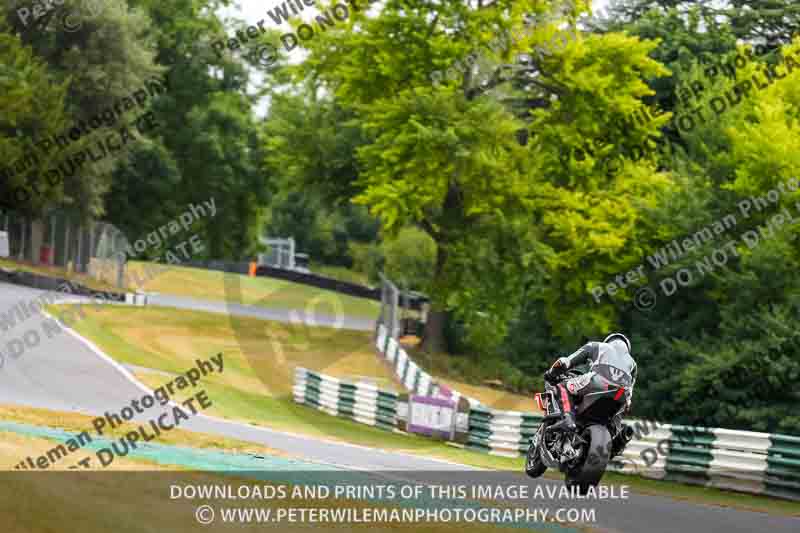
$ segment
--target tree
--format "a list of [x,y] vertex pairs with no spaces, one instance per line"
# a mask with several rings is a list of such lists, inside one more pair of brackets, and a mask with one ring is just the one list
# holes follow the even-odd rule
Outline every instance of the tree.
[[[716,155],[706,159],[706,164],[720,175],[727,169],[727,179],[719,185],[731,196],[723,205],[737,216],[737,257],[715,272],[702,286],[706,300],[717,309],[718,326],[707,330],[694,342],[675,343],[675,350],[687,353],[692,359],[682,373],[678,394],[681,399],[705,398],[690,409],[714,422],[742,428],[797,433],[800,429],[800,419],[796,415],[796,381],[800,374],[800,361],[795,324],[800,313],[798,302],[800,253],[797,238],[800,197],[800,160],[796,157],[800,147],[800,130],[797,124],[800,95],[797,88],[800,77],[800,60],[791,69],[790,62],[800,54],[800,38],[781,49],[782,65],[778,67],[785,76],[726,112],[715,125],[718,133],[706,141],[702,131],[695,132],[694,143],[701,147],[708,142],[705,152]],[[717,94],[729,91],[733,82],[721,78],[712,91]],[[776,201],[756,208],[753,198],[770,195]],[[754,76],[758,69],[756,64],[749,64],[741,74],[743,79]],[[728,145],[719,153],[713,150],[721,145]],[[750,211],[742,208],[749,201]]]
[[411,289],[424,292],[429,284],[432,273],[435,267],[436,245],[429,235],[414,227],[408,227],[400,230],[395,238],[383,242],[382,249],[385,260],[385,272],[390,279],[404,289]]
[[5,207],[29,213],[38,212],[47,204],[60,198],[63,193],[59,183],[54,186],[47,182],[39,184],[38,191],[29,189],[29,185],[52,160],[40,153],[30,140],[45,138],[62,131],[67,122],[64,110],[68,81],[59,82],[53,77],[46,64],[35,56],[30,47],[24,46],[17,36],[6,33],[0,23],[0,116],[0,181],[0,196]]
[[610,20],[594,21],[598,26],[606,26],[608,23],[629,26],[639,20],[655,13],[685,16],[691,13],[700,15],[705,21],[709,36],[714,35],[716,29],[723,27],[732,32],[734,36],[747,42],[763,42],[774,48],[790,42],[800,29],[800,8],[794,0],[726,0],[722,1],[710,0],[618,0],[611,3]]
[[157,62],[165,68],[171,90],[153,105],[161,127],[146,146],[142,146],[128,165],[116,171],[114,186],[108,199],[110,219],[128,233],[136,234],[153,221],[138,216],[138,207],[130,202],[128,195],[133,192],[146,194],[160,211],[156,218],[173,219],[191,203],[197,204],[213,197],[218,207],[216,218],[202,220],[194,228],[207,242],[205,255],[211,258],[249,259],[258,251],[265,206],[269,198],[269,175],[261,171],[262,145],[253,111],[254,100],[247,92],[249,75],[241,57],[218,56],[211,50],[210,41],[225,30],[214,11],[230,2],[219,0],[178,0],[166,3],[152,0],[138,0],[134,3],[147,13],[153,24],[147,28],[146,37],[155,44]]
[[[142,10],[129,9],[125,0],[107,0],[98,11],[90,10],[89,6],[78,0],[68,0],[53,6],[38,18],[26,21],[17,15],[17,9],[32,7],[22,0],[12,0],[5,11],[8,25],[24,44],[31,47],[34,56],[47,64],[50,77],[60,84],[66,84],[67,90],[64,108],[67,118],[64,128],[70,128],[91,119],[144,85],[146,80],[161,74],[162,70],[156,66],[146,36],[151,25]],[[103,213],[103,197],[111,185],[111,171],[118,162],[126,160],[132,148],[132,142],[115,154],[91,165],[85,165],[63,181],[63,194],[50,199],[69,205],[85,220]],[[84,135],[53,159],[57,164],[97,140],[91,135]],[[29,182],[28,186],[44,186],[44,171],[49,169],[49,165],[40,167]],[[73,26],[64,22],[66,14],[72,14]],[[30,140],[35,131],[20,131]],[[125,117],[125,123],[134,119],[129,112]],[[35,208],[40,212],[46,206],[40,203]]]
[[[362,189],[353,201],[369,206],[372,213],[380,217],[388,236],[405,226],[417,225],[435,240],[437,253],[431,286],[432,307],[424,339],[425,347],[433,352],[443,348],[442,324],[452,295],[462,289],[453,283],[454,276],[448,265],[452,251],[476,229],[493,222],[499,224],[524,211],[531,184],[524,170],[525,154],[515,137],[522,124],[500,104],[469,91],[469,87],[430,87],[430,67],[445,67],[474,49],[486,46],[497,33],[508,33],[512,26],[521,26],[524,13],[542,11],[546,8],[537,2],[514,3],[503,1],[475,8],[455,1],[438,5],[412,0],[404,2],[389,1],[377,17],[366,17],[364,11],[353,13],[347,23],[324,33],[310,42],[311,56],[298,70],[325,85],[340,105],[352,109],[367,140],[356,151],[359,164],[358,186]],[[358,54],[330,54],[330,50],[360,50]]]
[[269,113],[262,127],[265,150],[263,165],[267,172],[277,177],[273,187],[283,190],[303,190],[312,189],[321,201],[329,205],[346,204],[359,191],[355,179],[358,173],[355,151],[365,140],[352,110],[327,97],[319,97],[318,93],[322,92],[318,84],[305,83],[294,90],[272,93]]

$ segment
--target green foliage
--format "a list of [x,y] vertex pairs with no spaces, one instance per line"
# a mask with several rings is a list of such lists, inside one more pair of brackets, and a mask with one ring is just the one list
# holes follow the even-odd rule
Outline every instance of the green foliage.
[[366,275],[370,282],[377,285],[380,282],[379,273],[383,271],[384,258],[382,254],[381,247],[378,243],[350,242],[348,250],[353,262],[352,267],[355,271]]
[[[7,171],[11,174],[8,180],[0,176],[0,196],[11,201],[13,208],[20,211],[35,212],[51,201],[58,200],[64,194],[59,183],[55,188],[47,183],[39,183],[37,191],[30,188],[31,183],[37,180],[38,175],[50,165],[52,158],[46,156],[33,146],[33,139],[45,138],[62,131],[67,122],[64,111],[68,81],[59,83],[49,70],[47,64],[36,56],[31,48],[24,45],[17,36],[0,32],[0,141],[0,172]],[[27,191],[27,202],[22,191]],[[19,189],[20,194],[11,193]]]
[[349,122],[353,117],[353,113],[337,103],[317,98],[318,87],[304,87],[296,93],[273,94],[269,114],[262,127],[265,149],[264,166],[272,174],[279,177],[278,187],[284,189],[313,189],[315,195],[328,204],[338,204],[348,201],[358,190],[356,183],[357,171],[354,150],[362,141],[362,136],[358,127]]
[[[353,200],[370,208],[390,237],[405,226],[419,226],[432,237],[438,248],[430,291],[433,310],[439,312],[458,304],[459,294],[464,288],[457,283],[463,261],[449,260],[460,255],[475,228],[501,224],[526,210],[532,183],[525,169],[526,155],[515,139],[522,124],[505,107],[489,99],[475,99],[468,73],[459,89],[447,85],[431,88],[429,73],[449,66],[472,50],[486,47],[496,36],[521,27],[525,13],[543,12],[549,7],[537,2],[497,2],[490,7],[475,9],[463,3],[449,2],[435,5],[413,0],[404,2],[388,1],[377,17],[367,17],[364,12],[353,14],[344,28],[323,33],[311,43],[311,55],[298,71],[298,77],[314,79],[330,89],[338,102],[350,108],[365,138],[355,151],[359,165],[357,184],[361,191]],[[425,343],[432,339],[434,350],[442,332],[428,331]],[[352,54],[329,53],[333,48],[360,51]],[[511,49],[497,50],[498,55],[510,57]]]
[[731,33],[738,39],[748,40],[763,39],[772,44],[787,43],[800,31],[800,8],[794,0],[726,0],[722,2],[715,0],[621,0],[613,4],[611,8],[614,23],[629,25],[653,13],[663,13],[668,12],[683,16],[689,13],[701,13],[710,24],[706,26],[709,34],[714,34],[716,29],[721,28]]
[[364,207],[351,205],[347,201],[357,190],[355,178],[357,174],[354,150],[361,141],[361,135],[358,128],[347,124],[353,113],[333,102],[316,97],[316,88],[304,87],[296,93],[273,94],[269,117],[262,124],[263,166],[267,172],[276,177],[272,185],[276,195],[270,206],[269,221],[266,226],[266,233],[272,236],[294,236],[300,251],[309,253],[312,261],[347,267],[355,266],[356,270],[367,275],[373,282],[377,281],[377,266],[361,260],[358,244],[377,240],[378,222]]
[[[18,34],[23,43],[31,47],[35,57],[47,64],[50,78],[57,83],[66,85],[66,96],[63,107],[66,117],[65,127],[70,127],[93,117],[143,85],[147,79],[160,75],[165,70],[156,63],[149,34],[150,22],[143,10],[129,8],[124,0],[107,0],[101,8],[90,14],[80,0],[68,0],[48,11],[46,15],[24,27],[14,8],[24,5],[30,7],[30,3],[15,0],[5,14],[12,33]],[[58,195],[45,204],[40,203],[34,207],[39,212],[57,201],[67,205],[85,220],[104,214],[103,198],[112,183],[111,174],[117,164],[124,163],[134,148],[134,143],[128,143],[122,150],[98,163],[84,165],[74,177],[64,179],[62,196]],[[97,141],[96,134],[83,137],[65,150],[54,149],[54,164]],[[72,21],[80,21],[80,27],[68,30],[63,18],[69,13],[73,13]],[[54,108],[60,112],[61,105]],[[39,184],[47,180],[39,179]]]
[[521,394],[529,394],[533,391],[543,389],[543,383],[541,375],[534,375],[526,373],[499,356],[455,355],[443,353],[432,355],[420,353],[411,355],[417,361],[428,371],[435,375],[446,376],[450,379],[483,386],[488,381],[501,381],[504,390]]
[[[653,173],[647,159],[637,164],[628,163],[620,175],[606,182],[585,180],[594,158],[570,159],[559,184],[543,191],[536,235],[545,246],[533,261],[544,265],[542,276],[535,276],[527,291],[535,296],[524,304],[500,350],[516,367],[537,375],[545,370],[555,357],[569,353],[584,341],[601,339],[610,329],[629,332],[640,369],[633,415],[687,424],[698,419],[711,426],[800,434],[797,417],[791,406],[797,403],[796,380],[800,358],[796,346],[798,270],[797,224],[790,223],[750,251],[740,235],[768,222],[783,207],[797,218],[798,193],[786,190],[777,205],[742,217],[737,204],[765,194],[798,175],[798,70],[764,90],[755,91],[719,116],[708,112],[712,98],[728,100],[735,83],[755,77],[765,59],[755,61],[738,71],[736,81],[721,75],[710,81],[694,54],[703,51],[731,51],[713,59],[725,63],[735,55],[729,26],[718,32],[686,32],[685,23],[671,25],[652,14],[627,28],[659,27],[661,40],[651,56],[667,59],[673,72],[666,84],[650,82],[663,106],[679,115],[699,106],[707,115],[693,131],[683,133],[681,148],[657,161],[664,174]],[[602,284],[646,261],[646,257],[672,240],[686,236],[731,213],[738,223],[728,234],[695,249],[656,272],[648,267],[647,280],[611,297],[604,296],[600,304],[579,297],[582,288]],[[697,274],[696,264],[732,239],[736,247],[727,263],[704,276]],[[657,284],[682,269],[695,273],[693,282],[667,298]],[[655,308],[649,311],[637,310],[630,299],[642,284],[650,285],[659,297]],[[684,103],[675,98],[674,89],[694,81],[704,84],[701,96]],[[539,142],[552,120],[532,127],[534,149],[555,155]],[[551,134],[556,149],[567,130],[568,145],[573,145],[567,128]],[[638,138],[640,133],[619,131],[609,136],[616,139]],[[784,47],[782,57],[794,57],[797,47]],[[549,109],[533,114],[548,117]],[[604,188],[615,193],[605,198]]]
[[310,270],[316,274],[351,283],[368,286],[375,284],[368,277],[368,276],[351,268],[347,268],[343,267],[326,265],[312,262],[310,268]]
[[436,244],[430,236],[417,228],[409,227],[400,230],[396,237],[384,241],[382,245],[382,253],[385,263],[385,274],[402,288],[420,291],[426,291],[431,282],[436,260]]
[[[743,214],[738,205],[763,196],[798,176],[797,144],[798,70],[761,91],[754,92],[735,107],[685,135],[688,151],[676,159],[676,165],[696,175],[682,182],[680,192],[662,201],[654,215],[670,232],[662,232],[664,242],[674,236],[686,235],[726,215],[735,215],[736,225],[729,233],[693,251],[650,276],[652,285],[683,268],[695,273],[693,281],[670,298],[661,297],[652,313],[641,313],[632,308],[623,311],[621,321],[638,334],[633,341],[642,373],[634,413],[679,422],[689,422],[700,418],[706,425],[800,434],[800,426],[792,406],[797,402],[795,380],[800,360],[796,341],[797,301],[800,285],[797,275],[799,258],[796,234],[800,225],[790,220],[760,236],[757,246],[744,242],[742,234],[765,227],[782,208],[797,220],[800,194],[785,186],[776,204]],[[728,261],[705,276],[697,275],[697,263],[731,240],[736,247]],[[711,98],[720,97],[732,89],[734,81],[719,77],[696,104],[706,106]],[[755,63],[739,72],[740,79],[753,78]],[[796,53],[797,43],[781,52],[785,58]]]
[[[138,234],[142,225],[152,227],[152,219],[174,218],[191,203],[196,204],[214,197],[218,209],[217,216],[199,221],[193,228],[207,244],[203,259],[251,259],[259,249],[258,241],[264,221],[264,206],[269,200],[268,176],[260,167],[263,151],[247,88],[248,77],[242,67],[234,61],[217,58],[206,43],[198,43],[198,37],[213,34],[221,30],[222,24],[213,12],[221,3],[214,0],[181,0],[165,4],[148,0],[136,2],[154,24],[142,27],[142,32],[155,44],[156,56],[166,67],[171,89],[155,103],[155,113],[162,126],[146,147],[142,147],[129,165],[117,169],[108,205],[120,209],[109,209],[109,218],[129,234]],[[138,202],[129,198],[131,193],[144,195],[160,213],[147,218],[140,217]]]
[[[169,79],[169,92],[148,103],[159,127],[144,137],[134,133],[136,140],[100,162],[85,164],[75,176],[53,186],[44,179],[44,170],[103,138],[103,132],[81,138],[67,149],[52,149],[53,156],[2,185],[4,197],[9,185],[37,186],[40,192],[20,208],[35,216],[56,208],[65,208],[85,220],[102,218],[115,224],[133,240],[175,217],[189,205],[214,198],[219,212],[214,219],[198,222],[192,230],[206,241],[207,258],[251,258],[257,249],[264,205],[268,200],[267,176],[258,167],[263,157],[248,88],[249,77],[239,59],[217,58],[206,39],[224,29],[215,12],[230,3],[226,0],[178,0],[166,3],[150,0],[107,0],[91,6],[80,0],[65,0],[47,7],[46,14],[23,22],[17,14],[18,7],[41,8],[23,0],[12,0],[4,7],[0,21],[0,83],[4,84],[0,100],[0,155],[4,162],[16,160],[34,140],[56,134],[93,117],[144,86],[144,81],[156,77]],[[135,117],[128,112],[121,122],[128,123]]]
[[[357,243],[376,240],[378,227],[376,221],[368,215],[363,207],[350,205],[332,206],[328,204],[318,195],[307,190],[303,192],[288,189],[277,192],[270,203],[265,226],[265,234],[271,237],[294,237],[299,252],[308,253],[312,261],[347,267],[353,266],[357,261],[352,248]],[[364,262],[355,269],[377,280],[377,271],[374,278]]]

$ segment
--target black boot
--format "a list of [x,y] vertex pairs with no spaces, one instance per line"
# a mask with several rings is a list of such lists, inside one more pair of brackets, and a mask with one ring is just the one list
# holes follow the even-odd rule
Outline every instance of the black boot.
[[567,412],[563,414],[562,419],[555,423],[550,429],[557,430],[561,430],[565,431],[572,432],[576,430],[575,418],[573,412]]

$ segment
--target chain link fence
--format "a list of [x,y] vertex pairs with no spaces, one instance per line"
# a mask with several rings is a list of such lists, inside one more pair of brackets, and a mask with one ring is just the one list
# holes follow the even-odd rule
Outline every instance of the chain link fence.
[[0,233],[4,233],[3,239],[7,241],[7,258],[13,260],[35,266],[55,267],[63,269],[70,273],[86,274],[110,284],[124,289],[125,250],[130,245],[124,234],[112,224],[101,222],[82,223],[76,216],[64,211],[53,211],[42,216],[35,218],[13,211],[0,209]]
[[398,339],[400,335],[400,291],[394,283],[381,273],[379,275],[381,283],[381,306],[380,313],[376,327],[383,325],[387,330],[389,338]]
[[379,273],[380,281],[381,309],[377,324],[387,328],[388,336],[396,340],[405,335],[422,336],[422,329],[427,319],[428,306],[427,297],[417,292],[402,290],[383,274]]

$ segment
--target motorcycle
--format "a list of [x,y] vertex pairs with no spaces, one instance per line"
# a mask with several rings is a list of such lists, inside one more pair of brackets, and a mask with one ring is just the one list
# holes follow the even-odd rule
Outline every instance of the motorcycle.
[[[536,402],[545,415],[530,443],[526,458],[525,470],[527,475],[533,478],[539,477],[549,468],[557,469],[564,474],[567,487],[575,486],[580,494],[585,494],[590,487],[596,487],[604,474],[609,461],[614,457],[622,453],[634,435],[633,427],[622,423],[622,415],[626,408],[626,397],[632,384],[632,378],[628,373],[608,365],[596,365],[586,374],[571,369],[558,377],[545,372],[545,392],[535,394]],[[553,426],[561,419],[562,413],[555,395],[559,392],[557,386],[572,379],[566,386],[571,390],[580,390],[583,396],[575,403],[575,431]]]

